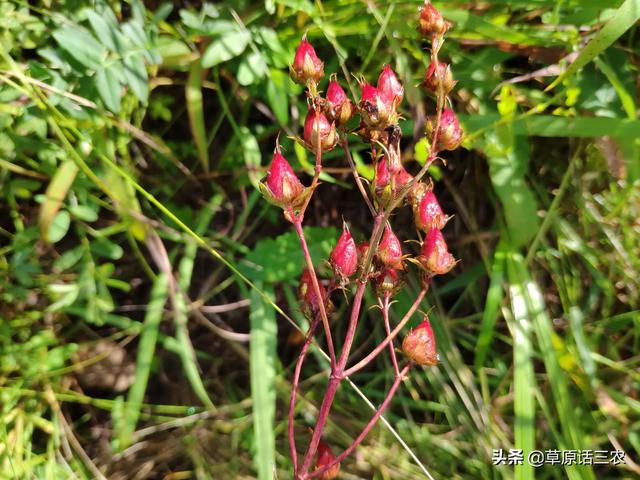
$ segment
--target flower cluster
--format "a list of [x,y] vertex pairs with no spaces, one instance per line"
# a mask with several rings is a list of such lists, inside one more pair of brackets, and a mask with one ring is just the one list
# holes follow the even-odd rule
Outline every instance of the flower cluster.
[[[315,171],[309,186],[303,185],[277,145],[266,177],[260,187],[267,200],[283,209],[285,216],[294,226],[300,241],[306,264],[299,284],[298,297],[301,310],[311,324],[295,368],[289,415],[289,440],[294,476],[298,480],[312,478],[331,479],[338,475],[341,460],[349,454],[365,436],[413,365],[434,366],[439,362],[432,326],[427,317],[404,337],[401,348],[408,360],[402,369],[392,342],[419,307],[434,277],[449,272],[456,264],[442,233],[449,219],[435,195],[432,180],[424,180],[430,165],[437,160],[440,152],[457,148],[462,140],[462,129],[447,97],[456,85],[450,65],[438,60],[438,54],[450,25],[430,2],[426,1],[421,10],[418,21],[420,34],[431,44],[431,60],[420,86],[435,99],[435,110],[426,123],[426,134],[430,150],[424,166],[414,176],[405,168],[401,149],[402,131],[400,126],[404,88],[400,78],[390,65],[383,65],[374,85],[361,76],[359,80],[360,99],[351,100],[339,82],[337,74],[330,74],[324,96],[320,90],[325,73],[325,65],[305,35],[297,48],[290,69],[291,79],[305,86],[308,106],[301,135],[297,140],[315,155]],[[332,272],[332,277],[324,281],[318,276],[310,255],[302,227],[305,212],[319,183],[323,155],[340,144],[357,186],[373,217],[372,230],[368,241],[357,243],[347,223],[343,222],[342,231],[328,259]],[[340,455],[334,456],[329,446],[321,439],[338,385],[346,377],[363,368],[387,346],[395,372],[395,380],[380,408],[351,446]],[[295,408],[301,367],[319,325],[323,326],[326,345],[331,361],[331,374],[311,437],[300,466],[295,438]],[[377,298],[387,333],[386,339],[355,366],[347,367],[365,291],[369,285]],[[393,331],[390,324],[391,299],[402,287],[404,277],[412,264],[419,268],[422,288],[414,303]],[[404,206],[410,208],[420,239],[420,253],[415,255],[403,252],[403,243],[394,232],[390,219],[393,211]],[[335,353],[329,319],[333,309],[332,294],[339,289],[347,299],[352,294],[351,312],[340,356]],[[354,133],[370,147],[374,176],[368,192],[351,158],[347,139]]]

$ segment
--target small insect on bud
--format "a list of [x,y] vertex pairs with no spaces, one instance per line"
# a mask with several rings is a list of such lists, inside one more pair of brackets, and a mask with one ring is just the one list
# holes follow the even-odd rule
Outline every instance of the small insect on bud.
[[402,285],[402,280],[398,271],[392,268],[383,268],[375,278],[373,282],[376,294],[380,297],[384,297],[386,295],[394,295],[399,290]]
[[436,344],[434,334],[428,318],[425,316],[423,322],[419,324],[416,328],[410,331],[403,341],[402,346],[403,352],[413,361],[420,365],[436,366],[439,362],[439,356],[436,351]]
[[306,117],[304,125],[303,136],[308,149],[315,152],[317,148],[317,143],[319,139],[322,152],[330,151],[336,145],[337,139],[335,124],[329,122],[326,116],[320,111],[317,115],[315,109],[310,108]]
[[378,92],[388,105],[388,108],[395,110],[402,101],[404,93],[404,89],[402,85],[390,65],[386,64],[378,78],[377,87]]
[[441,92],[446,95],[454,88],[457,82],[454,81],[450,66],[445,63],[432,60],[427,70],[423,84],[423,85],[427,91],[437,95]]
[[[305,269],[300,279],[298,290],[298,299],[302,312],[308,320],[314,319],[320,310],[320,302],[314,288],[313,284],[312,275],[309,269]],[[323,285],[319,282],[319,288],[327,315],[331,309],[331,302],[328,301],[328,296],[326,290]]]
[[343,223],[343,231],[336,246],[333,250],[330,256],[330,262],[336,275],[343,278],[349,277],[356,272],[358,265],[358,251],[354,240],[350,232],[346,223]]
[[281,153],[279,146],[276,146],[270,167],[269,167],[266,178],[260,183],[260,189],[266,199],[271,203],[285,209],[299,207],[304,201],[309,191],[303,185],[295,174],[291,166]]
[[[333,463],[336,458],[328,444],[320,440],[317,451],[316,462],[316,470],[326,467]],[[332,480],[338,477],[340,469],[340,463],[336,463],[317,477],[321,480]]]
[[329,120],[334,122],[338,125],[344,125],[350,120],[353,115],[354,108],[353,105],[342,88],[335,79],[335,74],[328,85],[326,96],[327,106],[326,113]]
[[385,227],[383,235],[378,247],[377,256],[380,261],[384,266],[395,269],[402,270],[404,269],[401,243],[388,224]]
[[426,0],[420,10],[419,29],[422,35],[426,37],[441,36],[445,34],[449,27],[449,23],[444,20],[440,12],[433,6],[429,0]]
[[431,228],[426,235],[418,260],[424,269],[432,275],[440,275],[448,273],[455,265],[456,261],[454,257],[449,253],[448,248],[441,231],[436,228]]
[[432,227],[442,231],[447,221],[447,218],[442,209],[435,195],[431,189],[427,189],[423,194],[420,199],[415,202],[413,209],[415,225],[419,229],[428,232]]
[[361,91],[361,98],[358,107],[363,121],[365,125],[372,128],[383,129],[389,125],[397,123],[398,117],[392,101],[387,97],[378,91],[378,89],[365,81],[360,83]]
[[[444,108],[441,115],[440,126],[437,145],[440,150],[455,150],[461,144],[463,133],[456,115],[452,109]],[[427,123],[427,131],[428,135],[432,135],[435,127],[434,120],[429,120]]]
[[310,81],[318,82],[324,76],[324,64],[318,57],[312,45],[308,42],[305,34],[296,50],[293,63],[290,67],[290,74],[295,82],[305,85]]

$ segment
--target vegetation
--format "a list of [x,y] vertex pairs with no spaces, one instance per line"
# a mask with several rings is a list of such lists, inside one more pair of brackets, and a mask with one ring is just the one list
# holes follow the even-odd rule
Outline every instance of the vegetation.
[[[307,106],[303,88],[289,79],[289,66],[305,31],[328,73],[335,73],[355,104],[360,98],[357,77],[373,78],[389,63],[404,84],[402,164],[414,176],[429,158],[424,128],[437,103],[419,87],[431,59],[415,26],[422,1],[278,0],[205,3],[128,0],[5,1],[0,4],[0,478],[293,478],[286,422],[294,368],[309,325],[295,291],[305,263],[297,236],[279,208],[263,201],[259,186],[269,166],[278,134],[283,152],[306,186],[314,175],[315,156],[292,139],[302,135]],[[447,275],[436,278],[402,336],[429,314],[440,359],[439,366],[416,367],[399,386],[382,419],[341,465],[340,478],[634,478],[640,474],[640,179],[640,122],[638,118],[639,0],[454,0],[434,3],[453,25],[438,56],[450,64],[457,84],[449,96],[465,133],[461,147],[427,168],[443,211],[455,214],[442,233],[458,263]],[[306,212],[304,233],[313,262],[327,279],[329,258],[346,219],[357,243],[371,236],[372,221],[340,147],[322,156],[323,173]],[[339,387],[322,437],[337,455],[353,442],[394,383],[392,357],[384,352]],[[300,447],[308,445],[328,381],[329,363],[320,334],[302,369],[296,412]],[[617,465],[492,465],[493,449],[623,451],[626,461]],[[351,356],[361,359],[387,336],[373,291],[367,290]],[[389,317],[393,329],[421,291],[419,271],[411,265]],[[353,161],[367,186],[375,177],[368,145],[352,142]],[[329,320],[336,339],[345,339],[349,305],[338,296]],[[400,239],[417,238],[410,209],[394,215],[394,231]],[[408,242],[401,247],[416,254],[421,246]]]

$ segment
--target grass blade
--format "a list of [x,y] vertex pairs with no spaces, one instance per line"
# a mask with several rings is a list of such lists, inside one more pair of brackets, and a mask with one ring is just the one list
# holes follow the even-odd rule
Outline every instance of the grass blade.
[[505,252],[505,245],[501,242],[498,246],[495,253],[490,278],[490,283],[486,297],[486,301],[476,348],[475,359],[475,368],[478,369],[482,367],[485,361],[492,338],[495,325],[502,302],[504,297],[503,292]]
[[[275,440],[273,432],[274,426],[276,397],[275,393],[277,324],[274,312],[254,288],[251,292],[251,304],[250,321],[251,325],[250,364],[251,390],[253,402],[253,413],[255,444],[255,453],[254,460],[260,480],[272,480],[275,461]],[[271,297],[272,293],[268,286],[263,286]]]
[[201,164],[207,173],[209,169],[208,145],[205,126],[203,110],[202,79],[202,69],[199,57],[192,62],[189,71],[188,79],[185,87],[186,105],[188,112],[189,120],[191,131]]
[[[532,360],[533,354],[533,348],[531,340],[533,330],[525,296],[526,285],[521,282],[516,274],[516,268],[511,251],[506,260],[509,280],[509,290],[511,302],[511,311],[513,315],[511,330],[513,338],[514,362],[514,374],[515,448],[523,450],[525,459],[529,452],[535,449],[535,411],[534,392],[537,388],[534,377],[534,372]],[[520,465],[515,465],[515,478],[519,480],[534,479],[534,467],[525,461]]]
[[153,286],[147,312],[145,316],[143,329],[141,333],[136,361],[136,369],[134,382],[129,391],[125,408],[124,408],[122,429],[118,436],[120,449],[128,446],[140,415],[140,411],[143,401],[150,373],[151,365],[155,352],[156,343],[164,306],[168,295],[168,277],[161,272],[157,278]]
[[544,90],[548,92],[567,78],[573,75],[594,59],[611,45],[640,19],[640,0],[626,0],[618,9],[614,15],[585,47],[573,63]]
[[65,160],[58,168],[47,188],[45,194],[45,199],[40,207],[39,216],[39,225],[42,237],[46,240],[50,242],[50,228],[66,196],[76,177],[79,168],[73,160]]

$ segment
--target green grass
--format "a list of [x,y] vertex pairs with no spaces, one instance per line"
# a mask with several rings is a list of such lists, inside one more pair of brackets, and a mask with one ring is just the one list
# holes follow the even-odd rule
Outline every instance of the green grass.
[[[277,209],[265,204],[256,189],[279,133],[287,156],[306,180],[312,161],[287,138],[299,134],[306,107],[300,88],[287,79],[287,68],[304,30],[327,65],[357,96],[356,74],[375,79],[382,63],[391,63],[405,83],[406,168],[415,173],[424,144],[412,137],[416,111],[433,112],[432,102],[417,88],[428,61],[414,26],[419,2],[299,1],[227,2],[201,7],[150,8],[138,0],[123,2],[26,2],[11,0],[0,6],[0,478],[149,478],[149,464],[161,478],[290,478],[285,420],[298,332],[306,329],[294,293],[303,262],[293,234]],[[454,24],[440,56],[450,61],[458,85],[452,98],[467,133],[464,147],[431,170],[442,205],[453,217],[444,232],[451,250],[461,261],[450,275],[437,280],[420,309],[430,314],[443,364],[417,371],[405,382],[381,422],[342,468],[346,478],[633,478],[640,474],[640,375],[640,237],[638,233],[640,158],[637,130],[638,1],[467,1],[435,2]],[[304,227],[314,259],[319,266],[332,248],[343,216],[360,239],[371,229],[338,151],[325,156],[331,173],[324,175]],[[336,451],[348,447],[392,382],[389,355],[381,355],[373,367],[357,374],[339,390],[326,435]],[[623,449],[631,462],[618,466],[493,466],[490,455],[496,449]],[[303,440],[317,413],[328,370],[326,354],[314,346],[304,367],[298,406],[299,435]],[[356,337],[353,355],[363,355],[385,336],[378,310],[367,309]],[[101,342],[128,353],[122,364],[107,368],[101,387],[88,374],[92,365],[106,365],[96,346]],[[505,85],[501,82],[553,65],[570,52],[579,52],[570,67],[560,62],[553,75]],[[416,274],[410,269],[406,290],[399,295],[390,318],[397,322],[417,290]],[[345,305],[338,301],[331,321],[339,339],[345,333]],[[401,238],[416,238],[405,215],[392,219]],[[370,174],[368,154],[354,155],[363,176]],[[110,375],[129,385],[124,391],[108,383]]]

